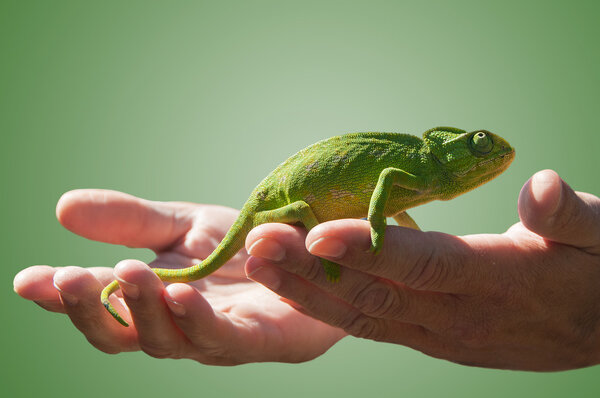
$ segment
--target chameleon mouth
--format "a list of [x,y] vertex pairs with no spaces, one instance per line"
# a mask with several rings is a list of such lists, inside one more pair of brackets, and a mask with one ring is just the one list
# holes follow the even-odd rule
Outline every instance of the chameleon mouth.
[[[488,159],[480,163],[476,166],[477,168],[491,164],[495,163],[501,165],[499,170],[504,171],[511,164],[515,157],[515,150],[509,147],[504,149],[504,153],[500,152],[498,156],[493,158]],[[495,169],[491,171],[495,171]]]
[[475,170],[480,170],[487,166],[496,164],[498,166],[496,167],[489,168],[489,171],[480,175],[492,177],[497,175],[506,170],[515,158],[515,150],[511,147],[504,147],[504,145],[501,149],[504,153],[500,152],[495,156],[484,160],[474,165],[467,170],[453,173],[458,177],[463,177]]
[[515,157],[515,151],[512,147],[505,148],[505,152],[494,158],[492,158],[478,164],[475,168],[480,168],[487,165],[494,164],[498,166],[490,168],[488,172],[484,174],[487,177],[492,178],[500,174],[506,170],[511,164]]

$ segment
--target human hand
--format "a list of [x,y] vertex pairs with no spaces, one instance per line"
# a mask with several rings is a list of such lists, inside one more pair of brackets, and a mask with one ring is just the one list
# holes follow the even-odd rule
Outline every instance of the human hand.
[[[593,195],[573,191],[554,171],[547,170],[535,174],[521,189],[518,206],[521,221],[501,235],[486,234],[458,237],[436,232],[423,232],[401,227],[388,227],[384,247],[379,256],[370,253],[370,229],[367,220],[339,220],[320,224],[307,234],[301,229],[282,224],[267,224],[256,228],[247,237],[246,245],[251,255],[245,268],[248,276],[288,299],[288,303],[302,312],[342,329],[354,336],[406,345],[432,356],[467,365],[501,368],[545,371],[577,368],[600,363],[600,199]],[[319,260],[308,252],[343,265],[339,283],[328,283]]]
[[[342,331],[300,313],[280,301],[279,297],[246,277],[242,267],[248,255],[242,250],[227,264],[210,276],[189,284],[174,283],[166,287],[145,263],[134,260],[121,261],[115,268],[95,268],[34,266],[21,271],[14,279],[14,290],[24,298],[34,301],[47,310],[66,313],[74,324],[97,349],[109,353],[142,350],[153,357],[190,358],[203,363],[225,365],[263,361],[301,362],[319,356],[344,335]],[[171,202],[152,202],[114,191],[98,190],[76,190],[64,194],[57,206],[57,217],[65,228],[89,239],[132,247],[141,247],[153,249],[158,256],[149,266],[179,268],[196,264],[213,250],[237,216],[237,211],[225,207]],[[123,281],[125,297],[112,301],[118,311],[129,321],[134,320],[131,328],[122,327],[105,309],[100,302],[100,293],[103,287],[115,278]]]

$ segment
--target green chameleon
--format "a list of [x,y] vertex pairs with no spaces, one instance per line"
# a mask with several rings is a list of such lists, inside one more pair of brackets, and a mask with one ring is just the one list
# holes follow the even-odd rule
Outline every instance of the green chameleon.
[[[239,216],[215,250],[199,264],[183,269],[152,269],[163,281],[186,282],[203,278],[218,269],[241,249],[250,230],[260,224],[274,222],[302,224],[309,230],[321,222],[335,219],[368,217],[371,225],[371,250],[376,254],[382,249],[387,217],[393,217],[401,227],[419,228],[405,210],[435,200],[448,200],[479,186],[503,172],[514,159],[514,150],[504,139],[485,130],[471,132],[449,127],[438,127],[425,132],[422,138],[405,134],[374,132],[345,134],[320,141],[300,151],[288,159],[267,176],[254,190],[240,212]],[[122,325],[129,326],[110,304],[108,297],[119,288],[118,282],[114,281],[102,291],[101,302]],[[327,278],[333,282],[340,278],[340,266],[332,262],[322,259]]]

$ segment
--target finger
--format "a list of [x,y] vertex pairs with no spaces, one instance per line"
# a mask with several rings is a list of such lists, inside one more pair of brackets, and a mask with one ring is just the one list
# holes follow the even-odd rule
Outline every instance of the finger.
[[347,219],[327,222],[317,226],[308,233],[306,240],[306,246],[311,254],[328,259],[344,266],[404,284],[413,289],[452,293],[466,292],[470,286],[470,282],[482,276],[472,250],[468,244],[461,238],[437,232],[424,232],[402,227],[390,227],[386,229],[385,241],[381,252],[377,254],[371,253],[370,226],[368,221]]
[[549,240],[570,245],[588,250],[595,253],[600,252],[600,199],[596,196],[584,193],[575,192],[553,170],[544,170],[535,174],[523,187],[520,193],[518,205],[519,215],[523,223],[528,229]]
[[251,339],[251,334],[240,335],[241,328],[236,329],[229,318],[214,312],[211,306],[194,287],[180,282],[167,286],[164,297],[173,315],[173,320],[186,337],[193,345],[197,356],[195,359],[203,363],[214,363],[222,365],[231,365],[249,361],[245,353],[243,358],[238,354],[232,354],[240,343],[245,347],[240,352],[248,353],[252,351],[247,347],[253,347],[255,343]]
[[171,318],[170,313],[163,298],[164,284],[152,270],[143,262],[135,260],[124,260],[116,265],[114,273],[119,283],[126,303],[129,309],[138,334],[139,345],[141,349],[149,355],[158,358],[179,358],[183,356],[185,343],[175,327]]
[[[44,309],[54,312],[66,313],[58,292],[54,284],[54,277],[55,273],[64,267],[52,267],[45,265],[35,265],[27,268],[19,272],[15,277],[13,283],[15,292],[24,298],[33,301]],[[104,286],[111,282],[114,278],[112,272],[112,268],[102,267],[92,267],[87,269]]]
[[56,268],[44,265],[35,265],[20,271],[14,278],[13,283],[14,291],[22,297],[29,300],[36,301],[45,301],[49,300],[58,301],[60,300],[58,293],[53,285],[53,278],[58,268]]
[[276,265],[307,280],[334,296],[339,298],[364,314],[376,318],[395,320],[422,325],[432,330],[446,330],[452,325],[458,303],[456,296],[433,292],[419,291],[377,276],[353,269],[345,268],[338,282],[332,283],[328,281],[319,259],[309,254],[304,245],[306,232],[298,228],[283,224],[266,224],[254,230],[248,237],[249,250],[252,256],[275,260]]
[[[137,349],[137,345],[135,337],[135,330],[124,328],[117,323],[113,319],[100,303],[99,298],[103,286],[88,270],[77,267],[65,267],[54,274],[54,285],[58,291],[66,311],[74,325],[82,332],[91,344],[102,351],[109,353],[117,353],[123,351],[131,351]],[[112,303],[121,314],[127,314],[124,308],[116,299]]]
[[92,240],[135,247],[142,247],[157,250],[170,246],[179,239],[189,230],[191,223],[191,205],[179,203],[155,202],[142,199],[124,193],[108,190],[85,189],[70,191],[62,195],[58,202],[56,212],[58,220],[64,227],[77,234]]
[[246,270],[248,277],[264,285],[271,290],[301,306],[301,311],[306,314],[331,325],[342,329],[347,333],[357,337],[402,344],[416,349],[423,350],[435,341],[434,334],[419,326],[396,321],[374,318],[366,315],[342,300],[331,295],[297,275],[288,272],[258,257],[251,257],[246,264]]
[[42,265],[35,265],[27,268],[19,272],[15,277],[13,281],[13,288],[16,293],[25,299],[33,301],[43,308],[49,311],[63,313],[65,312],[57,290],[53,285],[53,278],[58,268]]

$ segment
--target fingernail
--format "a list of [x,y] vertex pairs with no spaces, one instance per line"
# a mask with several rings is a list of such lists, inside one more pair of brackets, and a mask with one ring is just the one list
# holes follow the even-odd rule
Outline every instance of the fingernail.
[[250,272],[247,276],[251,279],[263,285],[272,290],[276,290],[280,284],[280,280],[276,273],[272,270],[268,268],[264,267],[258,267]]
[[68,293],[64,291],[54,282],[54,287],[59,291],[60,297],[63,303],[68,305],[73,306],[77,304],[79,300],[76,296],[70,293]]
[[280,245],[277,241],[271,238],[262,238],[253,243],[252,245],[248,250],[248,254],[255,257],[258,257],[277,262],[282,260],[285,256],[285,251],[284,247]]
[[136,299],[139,297],[140,291],[138,286],[134,284],[125,281],[121,279],[117,278],[120,287],[123,293],[123,295],[130,299]]
[[180,303],[166,296],[165,295],[165,300],[170,310],[177,316],[181,317],[185,315],[186,313],[185,307]]
[[344,242],[336,238],[328,237],[322,237],[316,241],[311,244],[308,249],[311,254],[322,257],[326,257],[335,259],[343,256],[347,252],[347,247]]

